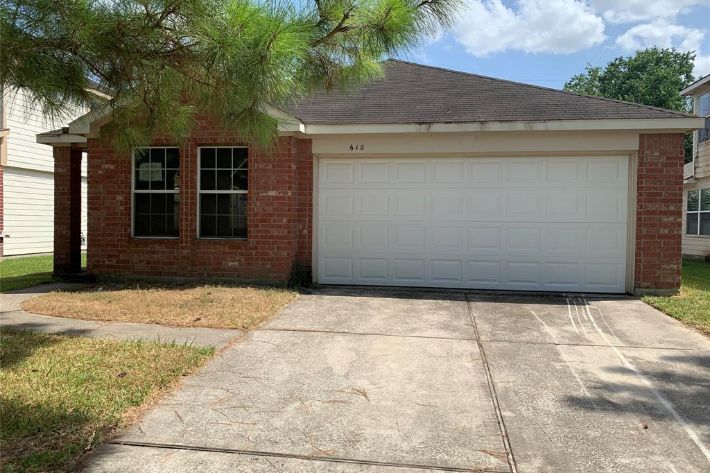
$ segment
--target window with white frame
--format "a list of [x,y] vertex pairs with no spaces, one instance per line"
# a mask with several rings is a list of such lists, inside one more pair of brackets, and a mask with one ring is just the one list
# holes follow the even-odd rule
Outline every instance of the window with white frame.
[[705,235],[710,236],[710,188],[702,189],[688,191],[687,195],[686,218],[686,234],[691,235]]
[[198,205],[199,223],[199,238],[247,238],[248,169],[248,147],[199,147],[199,201]]
[[179,231],[179,149],[175,147],[147,147],[134,149],[133,158],[133,237],[178,237]]

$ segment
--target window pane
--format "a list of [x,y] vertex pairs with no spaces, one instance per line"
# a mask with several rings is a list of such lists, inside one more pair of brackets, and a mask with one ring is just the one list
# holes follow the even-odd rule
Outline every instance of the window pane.
[[176,169],[166,169],[166,190],[177,190],[179,187],[179,179],[178,175],[179,171]]
[[166,216],[163,214],[151,214],[150,221],[150,234],[156,236],[162,236],[166,235]]
[[179,148],[167,148],[166,151],[166,162],[165,164],[166,168],[170,168],[177,169],[179,168]]
[[700,201],[700,209],[704,211],[710,211],[710,189],[703,189],[701,190]]
[[699,234],[702,235],[706,235],[710,236],[710,213],[701,213],[700,216],[700,227]]
[[151,207],[150,212],[153,214],[166,214],[166,200],[167,194],[149,194],[151,198]]
[[215,190],[215,170],[201,170],[200,175],[200,188],[203,190]]
[[[150,173],[145,173],[138,169],[135,171],[134,184],[134,190],[145,190],[149,189],[149,183]],[[149,163],[146,163],[146,166],[149,166]]]
[[215,148],[201,148],[200,151],[201,160],[200,164],[201,168],[215,168]]
[[175,194],[165,194],[166,204],[166,234],[170,236],[179,236],[179,196]]
[[248,166],[247,158],[248,156],[248,148],[234,148],[234,168],[237,169],[241,168],[246,169]]
[[141,164],[149,162],[149,156],[150,152],[149,148],[137,148],[134,153],[135,159],[135,167],[138,168]]
[[216,237],[216,217],[211,215],[202,215],[200,218],[200,237]]
[[232,170],[217,170],[217,181],[216,190],[231,190],[232,186]]
[[135,214],[134,219],[134,236],[150,236],[150,214]]
[[697,211],[699,206],[698,197],[699,199],[698,191],[696,190],[692,190],[694,191],[689,191],[687,195],[687,210],[690,211]]
[[146,214],[150,213],[150,198],[151,194],[146,194],[140,193],[142,194],[135,194],[135,207],[134,212],[138,214]]
[[247,194],[237,194],[233,195],[234,201],[233,210],[234,210],[232,223],[233,227],[233,237],[247,238],[247,205],[248,201]]
[[221,169],[232,169],[232,148],[217,148],[217,167]]
[[216,206],[217,194],[200,194],[200,213],[203,215],[212,215],[216,214]]
[[686,225],[686,234],[691,235],[698,235],[698,213],[687,213],[686,220],[687,218]]
[[150,150],[151,154],[150,159],[151,164],[158,165],[162,168],[165,168],[166,154],[166,150],[163,148],[151,148]]
[[233,190],[248,190],[248,171],[244,170],[242,171],[235,171],[233,178]]
[[216,236],[221,237],[231,237],[232,235],[230,220],[230,215],[224,216],[216,216]]
[[226,215],[230,215],[231,211],[231,199],[232,195],[228,194],[218,194],[217,197],[217,214]]

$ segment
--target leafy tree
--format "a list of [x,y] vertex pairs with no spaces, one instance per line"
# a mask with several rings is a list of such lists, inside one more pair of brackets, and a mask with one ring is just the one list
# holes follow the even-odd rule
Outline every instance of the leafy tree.
[[[604,67],[586,65],[584,73],[573,76],[564,86],[564,90],[587,95],[593,95],[685,112],[693,111],[689,100],[678,93],[694,81],[693,71],[695,52],[680,52],[673,49],[660,49],[655,47],[635,52],[634,56],[615,58]],[[685,141],[686,162],[692,157],[692,134],[687,134]]]
[[86,106],[96,98],[86,88],[99,88],[110,93],[111,124],[108,128],[119,147],[145,143],[155,131],[177,137],[184,136],[193,126],[198,113],[206,111],[218,118],[226,128],[238,130],[246,139],[265,145],[272,143],[276,132],[275,121],[265,113],[269,106],[279,108],[318,89],[348,86],[381,76],[381,59],[412,47],[423,38],[450,24],[461,0],[0,0],[0,88],[26,90],[48,115],[57,116],[78,105]]

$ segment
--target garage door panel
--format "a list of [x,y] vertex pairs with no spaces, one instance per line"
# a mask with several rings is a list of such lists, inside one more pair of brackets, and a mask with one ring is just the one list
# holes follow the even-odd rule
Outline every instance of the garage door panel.
[[568,158],[461,158],[321,160],[319,176],[318,276],[319,282],[500,289],[624,292],[627,231],[627,158],[594,158],[572,157]]

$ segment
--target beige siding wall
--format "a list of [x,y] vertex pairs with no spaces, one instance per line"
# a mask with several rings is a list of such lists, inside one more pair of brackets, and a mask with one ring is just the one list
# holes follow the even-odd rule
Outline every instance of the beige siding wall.
[[[6,235],[4,242],[4,255],[13,255],[53,252],[53,204],[54,178],[52,173],[40,171],[12,168],[6,168],[3,177],[5,210],[4,215],[4,231]],[[82,234],[86,236],[86,203],[87,185],[86,178],[82,177]]]
[[700,179],[710,177],[710,141],[706,141],[697,145],[697,154],[694,161],[695,166],[694,175],[696,179]]
[[[49,252],[53,251],[54,167],[52,147],[36,143],[36,134],[65,126],[74,116],[55,121],[46,119],[37,107],[32,104],[23,92],[5,93],[4,104],[9,132],[7,139],[7,160],[3,178],[4,207],[3,220],[5,237],[3,255],[14,255]],[[86,158],[82,163],[82,232],[86,236]]]
[[[710,236],[690,236],[685,233],[686,229],[686,214],[684,210],[683,215],[683,232],[682,251],[684,255],[703,256],[710,255]],[[697,179],[693,182],[684,184],[684,201],[683,208],[687,210],[687,191],[702,188],[710,188],[710,177],[703,179]]]

